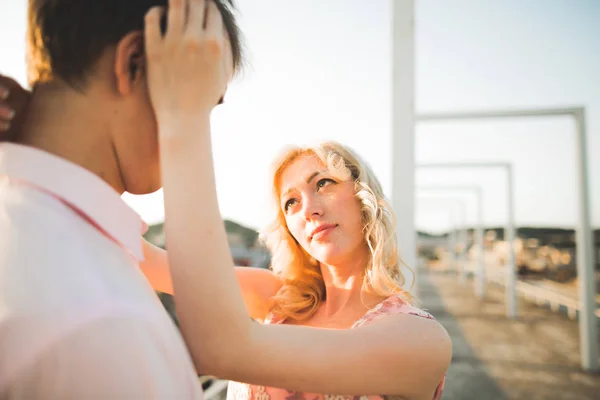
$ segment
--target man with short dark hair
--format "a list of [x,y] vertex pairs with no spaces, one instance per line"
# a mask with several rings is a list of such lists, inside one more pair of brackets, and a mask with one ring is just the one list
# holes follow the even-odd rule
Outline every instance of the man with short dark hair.
[[[148,93],[143,34],[144,16],[152,6],[166,6],[166,0],[30,0],[28,14],[28,74],[33,93],[28,105],[27,117],[13,143],[0,143],[0,316],[0,399],[184,399],[201,398],[201,389],[191,361],[180,335],[136,264],[143,257],[140,235],[145,228],[141,218],[123,202],[120,196],[124,191],[137,194],[151,193],[161,187],[156,120]],[[220,11],[232,54],[232,62],[237,69],[241,61],[239,33],[228,2],[213,0]]]

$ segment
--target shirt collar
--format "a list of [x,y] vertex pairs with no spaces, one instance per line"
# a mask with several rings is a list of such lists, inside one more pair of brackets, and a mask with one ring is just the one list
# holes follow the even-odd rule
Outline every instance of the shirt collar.
[[143,255],[141,235],[147,230],[147,226],[136,212],[127,205],[113,188],[96,175],[80,166],[54,155],[32,147],[10,143],[0,143],[0,177],[5,176],[10,180],[23,181],[50,193],[88,219],[107,235],[127,250],[139,261],[143,260]]

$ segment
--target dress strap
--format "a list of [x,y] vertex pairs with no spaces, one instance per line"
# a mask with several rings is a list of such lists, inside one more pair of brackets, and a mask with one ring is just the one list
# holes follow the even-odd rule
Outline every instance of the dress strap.
[[367,312],[365,315],[355,322],[351,328],[357,328],[386,315],[395,314],[408,314],[430,319],[435,319],[431,314],[423,310],[409,304],[402,298],[396,295],[392,295]]

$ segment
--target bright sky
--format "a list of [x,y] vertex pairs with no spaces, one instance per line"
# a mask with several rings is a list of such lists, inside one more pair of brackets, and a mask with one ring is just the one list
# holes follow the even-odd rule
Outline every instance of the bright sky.
[[[306,0],[299,2],[275,0],[238,0],[241,26],[245,34],[250,67],[230,88],[225,105],[215,112],[213,132],[219,198],[223,216],[258,229],[268,216],[264,200],[268,191],[267,172],[270,161],[281,147],[290,143],[305,143],[320,139],[333,139],[352,146],[371,164],[389,194],[391,182],[391,155],[389,148],[391,133],[391,0]],[[450,1],[416,0],[416,70],[417,112],[550,107],[581,105],[586,106],[593,226],[600,226],[600,157],[593,156],[600,153],[600,51],[600,2],[593,0],[456,0]],[[574,138],[572,122],[567,118],[424,124],[417,125],[417,162],[488,161],[512,161],[516,174],[516,216],[518,225],[573,226],[576,218]],[[502,170],[422,170],[417,173],[417,185],[474,185],[484,188],[484,216],[486,224],[503,224],[506,218],[505,181]],[[25,82],[24,47],[26,1],[4,4],[0,16],[0,37],[2,41],[1,72]],[[449,221],[448,205],[433,192],[419,192],[418,228],[432,230],[447,229]],[[124,195],[127,201],[150,223],[164,219],[161,191],[147,196]],[[474,196],[448,192],[447,196],[465,198],[469,223],[475,220]]]

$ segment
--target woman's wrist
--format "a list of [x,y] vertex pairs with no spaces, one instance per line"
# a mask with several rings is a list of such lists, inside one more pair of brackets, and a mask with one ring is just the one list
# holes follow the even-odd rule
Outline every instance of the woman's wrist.
[[160,117],[157,117],[159,139],[161,142],[171,140],[175,138],[198,137],[196,136],[210,134],[210,110],[201,110],[192,115],[182,113]]

